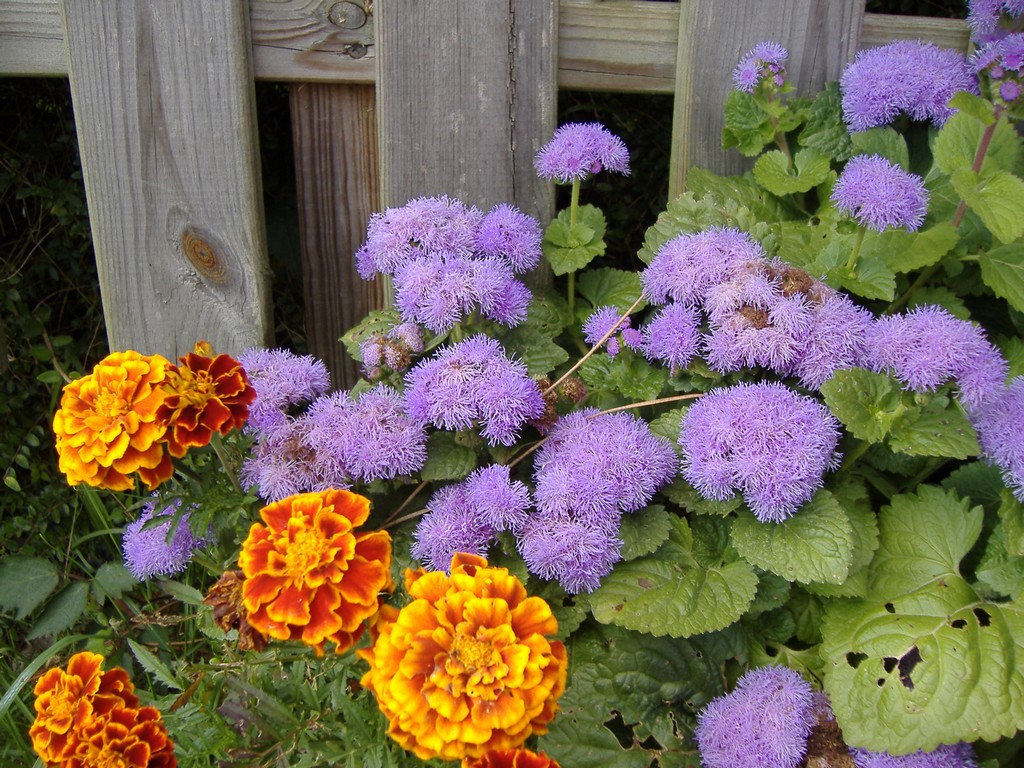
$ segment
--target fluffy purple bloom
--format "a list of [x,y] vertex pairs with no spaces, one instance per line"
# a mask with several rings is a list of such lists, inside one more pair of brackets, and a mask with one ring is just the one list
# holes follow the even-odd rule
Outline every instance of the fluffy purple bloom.
[[315,452],[318,464],[328,464],[330,474],[343,476],[350,482],[369,482],[376,479],[389,479],[418,472],[426,461],[426,433],[422,424],[407,416],[404,400],[398,392],[383,384],[354,396],[344,391],[320,398],[311,404],[307,414],[309,424],[307,442]]
[[331,462],[328,457],[320,457],[310,443],[309,434],[311,423],[306,414],[295,417],[287,416],[284,421],[275,424],[260,432],[258,440],[252,447],[249,455],[243,462],[239,478],[246,487],[256,486],[260,497],[269,502],[278,501],[293,494],[325,489],[330,487],[349,488],[348,477],[339,462]]
[[978,406],[970,411],[971,420],[976,430],[983,457],[1001,469],[1004,482],[1014,493],[1018,499],[1024,502],[1024,427],[1024,376],[1017,376],[1004,388],[992,393]]
[[695,736],[702,763],[707,768],[738,768],[750,766],[761,768],[796,768],[804,758],[807,748],[807,741],[815,722],[815,701],[811,687],[798,672],[783,666],[769,666],[750,670],[739,679],[735,690],[712,700],[699,714]]
[[558,581],[565,591],[571,594],[590,592],[598,587],[602,578],[608,574],[619,559],[622,542],[617,536],[617,521],[585,521],[569,513],[541,511],[530,516],[519,532],[517,541],[520,553],[530,572],[545,579]]
[[284,349],[251,348],[238,357],[258,397],[251,407],[246,428],[260,430],[284,422],[289,408],[303,404],[328,391],[330,384],[329,372],[323,362],[309,355],[300,356]]
[[[125,565],[135,579],[142,581],[155,576],[168,576],[183,571],[191,560],[194,551],[210,543],[206,538],[194,536],[189,524],[190,511],[182,514],[172,537],[171,530],[174,516],[181,503],[178,498],[156,513],[156,501],[150,501],[143,508],[139,518],[125,526],[122,544]],[[154,517],[166,517],[166,522],[150,526],[145,524]]]
[[812,308],[811,323],[792,362],[792,373],[797,376],[802,384],[811,389],[818,389],[838,370],[861,365],[865,362],[866,339],[872,326],[873,316],[869,311],[853,303],[846,295],[834,293]]
[[412,556],[421,562],[428,570],[450,572],[452,556],[457,552],[461,552],[484,556],[496,530],[468,501],[465,482],[443,487],[434,493],[426,507],[427,512],[419,521],[413,533],[415,540],[411,550]]
[[508,466],[496,464],[472,471],[464,483],[467,503],[496,531],[516,531],[527,521],[527,511],[531,504],[531,499],[529,491],[524,483],[511,480]]
[[744,383],[711,391],[689,408],[682,421],[679,443],[683,449],[682,474],[705,498],[724,500],[739,490],[757,518],[763,522],[782,522],[813,496],[822,481],[823,472],[838,467],[837,447],[839,436],[838,422],[824,405],[774,382]]
[[660,361],[668,365],[672,372],[687,367],[692,359],[697,354],[701,341],[698,312],[694,307],[677,302],[670,302],[660,309],[644,326],[642,332],[642,352],[649,361]]
[[476,234],[476,246],[479,252],[486,256],[504,259],[515,272],[524,272],[536,267],[540,259],[542,234],[540,224],[534,217],[524,213],[510,204],[503,203],[496,206],[482,218]]
[[915,232],[921,225],[927,212],[929,197],[922,178],[895,165],[879,155],[858,155],[849,160],[836,182],[831,198],[841,212],[856,219],[863,226],[881,232],[890,227],[898,227]]
[[1014,102],[1020,96],[1022,71],[1024,67],[1024,33],[1013,33],[985,45],[976,52],[971,60],[975,71],[988,77],[991,88],[991,95],[1007,103]]
[[596,123],[568,123],[556,129],[552,139],[540,149],[535,158],[535,169],[540,177],[565,182],[585,179],[604,170],[614,171],[625,175],[629,175],[629,153],[623,141],[601,124]]
[[777,88],[783,84],[786,76],[785,63],[788,58],[788,51],[780,44],[770,41],[762,41],[753,47],[737,65],[732,74],[733,85],[736,89],[751,94],[763,81],[767,81]]
[[609,331],[616,330],[605,341],[606,352],[613,358],[619,351],[619,340],[616,334],[631,327],[631,320],[627,317],[619,323],[622,313],[617,307],[607,305],[596,308],[589,316],[582,327],[585,342],[594,347]]
[[879,317],[873,324],[866,340],[865,365],[878,372],[890,372],[909,389],[916,392],[931,392],[951,380],[956,380],[960,399],[969,409],[980,405],[989,395],[1000,391],[1004,385],[1008,367],[1000,352],[988,340],[983,329],[970,322],[955,317],[937,305],[923,305],[900,315]]
[[894,756],[884,752],[873,752],[859,748],[851,749],[851,755],[858,768],[976,768],[977,764],[971,745],[962,742],[954,745],[942,745],[930,752],[918,751],[906,755]]
[[844,71],[840,79],[844,118],[850,130],[854,132],[891,124],[902,112],[914,120],[931,122],[939,127],[956,112],[947,104],[958,91],[978,92],[977,82],[964,55],[960,52],[917,40],[902,40],[874,48],[860,51],[855,60]]
[[984,44],[1000,39],[1008,33],[1000,23],[1004,16],[1018,16],[1024,13],[1024,0],[970,0],[967,21],[972,31],[972,38],[976,43]]
[[519,431],[525,423],[540,418],[544,412],[544,403],[538,385],[528,376],[526,366],[505,356],[500,343],[481,334],[442,349],[433,358],[420,362],[406,374],[408,412],[414,419],[448,431],[469,429],[480,423],[482,436],[492,445],[512,445],[519,438]]
[[626,411],[600,415],[593,409],[585,409],[562,416],[554,425],[545,444],[538,450],[535,460],[535,497],[538,509],[547,512],[573,512],[588,520],[608,520],[622,512],[636,511],[644,507],[659,488],[671,481],[675,473],[676,455],[669,441],[653,434],[645,422]]
[[645,295],[653,304],[664,304],[671,300],[692,305],[701,305],[708,290],[726,278],[737,265],[745,262],[764,260],[764,254],[759,243],[750,239],[746,233],[730,228],[712,228],[703,232],[680,235],[666,242],[659,250],[647,268],[640,275]]

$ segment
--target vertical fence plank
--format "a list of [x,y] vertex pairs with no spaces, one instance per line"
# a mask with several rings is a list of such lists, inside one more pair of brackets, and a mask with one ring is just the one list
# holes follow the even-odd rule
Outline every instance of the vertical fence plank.
[[556,117],[557,4],[546,0],[454,0],[444,3],[426,3],[415,0],[388,0],[375,6],[377,42],[382,196],[385,206],[399,206],[416,196],[448,194],[485,209],[499,202],[510,202],[545,221],[553,212],[553,188],[536,178],[532,165],[533,154],[552,134]]
[[386,304],[385,287],[381,280],[363,281],[356,272],[353,255],[363,240],[370,214],[381,207],[377,172],[377,145],[374,85],[297,84],[290,91],[303,269],[306,335],[310,353],[325,361],[335,385],[347,389],[358,379],[358,367],[337,340],[369,312]]
[[190,350],[197,339],[208,339],[217,350],[236,354],[251,345],[267,343],[271,326],[267,262],[256,129],[247,1],[164,0],[158,4],[128,0],[62,0],[61,8],[68,51],[71,88],[105,316],[110,346],[175,356]]
[[680,17],[669,195],[673,197],[684,190],[687,169],[694,164],[724,174],[738,173],[750,165],[737,151],[721,151],[722,107],[732,85],[730,74],[740,58],[759,41],[772,40],[786,47],[789,54],[788,67],[791,79],[800,94],[811,95],[826,81],[838,78],[845,64],[852,60],[858,47],[865,4],[863,0],[681,0]]

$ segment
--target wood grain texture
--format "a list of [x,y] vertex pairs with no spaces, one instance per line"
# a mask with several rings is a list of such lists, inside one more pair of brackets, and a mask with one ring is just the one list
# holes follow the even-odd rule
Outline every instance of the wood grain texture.
[[867,13],[864,18],[860,42],[860,47],[865,48],[880,46],[894,41],[905,39],[930,41],[942,47],[957,49],[966,53],[970,45],[970,29],[965,20],[917,17]]
[[236,354],[250,346],[268,342],[271,327],[267,261],[256,135],[247,6],[244,1],[165,0],[159,3],[140,3],[129,0],[66,0],[61,6],[67,37],[71,86],[88,205],[110,346],[175,357],[190,350],[198,339],[208,339],[217,350]]
[[789,78],[799,94],[813,94],[827,81],[838,78],[846,64],[853,60],[859,44],[864,13],[864,0],[776,0],[770,3],[759,0],[684,0],[681,5],[669,193],[671,198],[685,189],[686,170],[695,163],[721,174],[739,173],[750,167],[750,162],[738,153],[721,151],[722,107],[732,84],[729,75],[742,56],[761,40],[773,40],[787,48]]
[[358,365],[347,353],[338,339],[373,309],[385,307],[390,289],[383,279],[364,281],[356,272],[353,255],[364,240],[369,216],[380,207],[380,192],[377,182],[377,144],[374,87],[365,85],[296,84],[290,92],[304,286],[306,337],[310,353],[325,361],[336,387],[350,388],[359,377]]
[[500,202],[510,202],[545,221],[553,212],[553,188],[536,178],[531,161],[537,149],[550,138],[556,123],[556,6],[546,0],[455,0],[445,3],[426,3],[415,0],[390,0],[375,5],[378,53],[378,107],[380,139],[382,199],[385,206],[400,206],[415,196],[448,194],[486,210]]
[[33,76],[67,76],[66,52],[58,0],[4,0],[0,5],[0,74],[8,76],[28,75]]

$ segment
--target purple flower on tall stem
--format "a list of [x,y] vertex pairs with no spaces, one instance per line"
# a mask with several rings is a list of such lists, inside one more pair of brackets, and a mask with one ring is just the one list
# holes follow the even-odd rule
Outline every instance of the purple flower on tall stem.
[[909,754],[896,756],[883,752],[874,752],[859,748],[852,749],[850,753],[857,768],[976,768],[977,764],[972,746],[963,742],[953,745],[941,745],[933,751],[926,752],[919,750]]
[[839,210],[857,220],[862,226],[881,232],[890,227],[902,228],[912,232],[919,229],[927,212],[929,197],[922,178],[901,168],[878,155],[859,155],[850,159],[841,173],[833,190],[832,199]]
[[628,151],[623,141],[601,124],[596,123],[568,123],[556,129],[552,139],[540,149],[535,158],[535,169],[540,177],[559,181],[564,183],[583,180],[604,170],[613,171],[626,175],[630,173]]
[[947,104],[958,91],[978,92],[977,81],[962,53],[917,40],[902,40],[859,52],[854,62],[847,66],[840,78],[844,118],[850,130],[856,132],[890,124],[902,113],[914,120],[927,121],[940,126],[956,112]]
[[[182,502],[177,499],[156,512],[156,500],[148,502],[143,508],[139,517],[125,527],[122,540],[125,565],[134,578],[141,581],[157,576],[167,576],[184,571],[196,550],[210,543],[206,538],[194,536],[189,523],[190,511],[182,513],[172,537],[171,530],[175,515]],[[150,526],[145,525],[153,518],[166,518],[166,522]]]
[[735,768],[750,766],[761,768],[796,768],[806,755],[808,738],[816,719],[814,694],[810,686],[797,671],[781,666],[769,666],[751,670],[743,675],[732,692],[713,699],[699,714],[695,736],[702,763],[707,768]]
[[756,517],[763,522],[783,522],[812,497],[822,482],[823,472],[838,467],[839,424],[825,406],[778,383],[763,382],[716,389],[703,396],[689,408],[682,421],[679,442],[683,450],[682,474],[705,498],[725,500],[739,491]]
[[788,51],[780,44],[770,41],[762,41],[753,47],[743,58],[734,69],[732,75],[733,84],[736,89],[748,93],[753,93],[762,82],[767,82],[775,88],[782,87],[786,76],[785,64],[788,58]]
[[1013,492],[1017,499],[1024,502],[1024,430],[1021,425],[1024,418],[1024,376],[1017,376],[1004,388],[990,394],[981,404],[970,411],[970,418],[976,430],[983,457],[1001,469],[1004,482]]

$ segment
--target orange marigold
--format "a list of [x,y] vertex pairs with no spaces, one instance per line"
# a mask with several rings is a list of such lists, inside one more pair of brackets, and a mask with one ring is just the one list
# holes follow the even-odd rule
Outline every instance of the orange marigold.
[[361,682],[375,694],[379,706],[390,722],[389,733],[398,743],[424,760],[436,757],[453,759],[481,757],[489,751],[516,749],[531,735],[544,733],[557,708],[557,699],[565,689],[567,658],[563,643],[546,638],[557,631],[557,622],[545,600],[528,596],[522,583],[505,568],[488,567],[483,557],[458,553],[453,557],[450,577],[441,572],[406,571],[406,588],[413,600],[399,611],[381,612],[372,647],[356,653],[371,665]]
[[136,486],[131,474],[137,472],[151,490],[169,478],[173,472],[171,459],[164,449],[165,424],[156,416],[166,396],[162,388],[170,362],[159,355],[146,356],[130,350],[110,354],[96,365],[91,373],[66,385],[53,424],[60,467],[70,485],[84,484],[114,490],[130,490]]
[[95,718],[86,722],[72,752],[60,768],[176,768],[177,764],[173,743],[169,737],[159,711],[147,706],[139,708],[120,708],[112,710],[105,718]]
[[468,758],[463,761],[462,768],[559,768],[559,764],[542,752],[538,753],[525,749],[517,749],[513,750],[492,750],[480,757],[473,759]]
[[104,719],[114,709],[138,707],[138,700],[133,692],[134,688],[125,670],[119,667],[103,672],[101,668],[104,659],[101,654],[82,652],[71,657],[66,668],[51,668],[41,676],[34,688],[36,717],[29,731],[34,749],[47,766],[58,765],[76,748],[82,729],[92,722]]
[[170,365],[164,387],[167,397],[156,416],[167,424],[167,447],[172,456],[182,458],[190,447],[202,447],[209,443],[214,432],[225,435],[233,429],[240,429],[248,419],[249,407],[256,399],[256,391],[251,385],[240,362],[225,354],[213,356],[212,350],[206,342],[199,342],[194,351],[179,359],[181,366]]
[[325,641],[334,643],[338,654],[352,647],[365,630],[367,620],[377,614],[381,592],[394,588],[390,577],[391,543],[387,531],[354,532],[369,516],[369,499],[345,490],[333,489],[294,495],[264,507],[260,514],[266,525],[253,523],[238,560],[245,577],[241,595],[250,625],[263,634],[282,640],[300,640],[322,654]]

